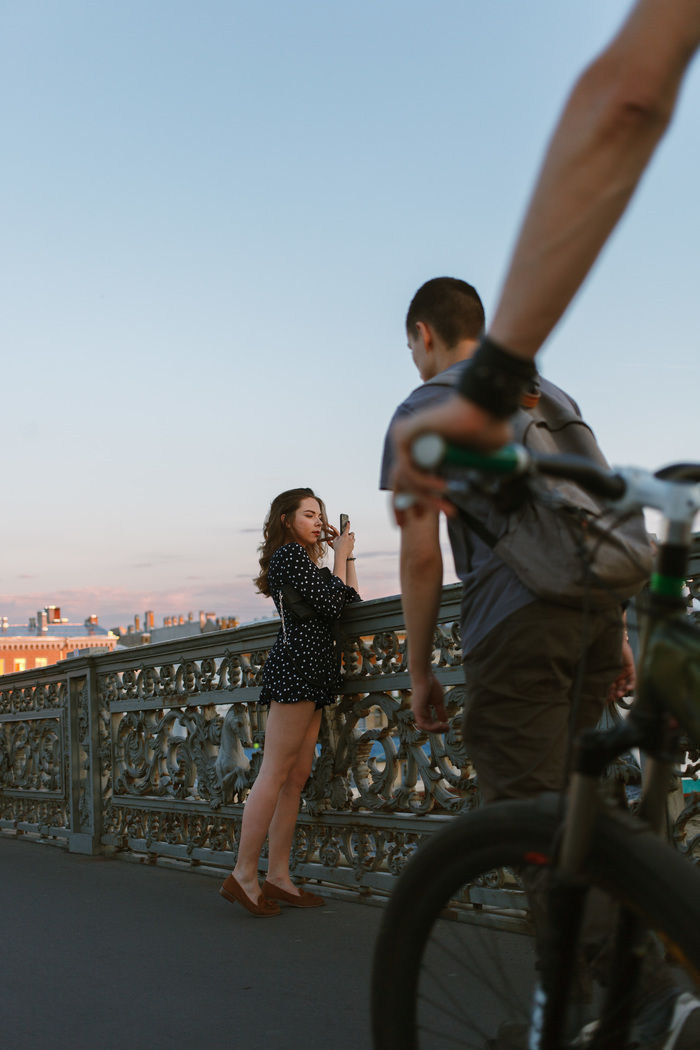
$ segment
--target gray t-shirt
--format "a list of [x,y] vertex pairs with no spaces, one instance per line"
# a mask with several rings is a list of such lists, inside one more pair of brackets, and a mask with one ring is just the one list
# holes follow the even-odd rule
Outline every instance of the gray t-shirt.
[[[516,574],[497,557],[488,546],[467,527],[459,517],[448,518],[448,532],[454,558],[456,572],[463,585],[461,608],[461,628],[463,656],[483,640],[489,632],[508,616],[537,598],[522,584]],[[391,428],[398,420],[441,402],[454,393],[454,376],[461,371],[464,362],[458,362],[433,379],[414,390],[396,410],[386,435],[380,477],[380,489],[389,489],[393,462],[393,449],[391,441]],[[488,530],[499,537],[506,528],[506,519],[486,497],[475,497],[469,506],[470,513],[484,523]]]

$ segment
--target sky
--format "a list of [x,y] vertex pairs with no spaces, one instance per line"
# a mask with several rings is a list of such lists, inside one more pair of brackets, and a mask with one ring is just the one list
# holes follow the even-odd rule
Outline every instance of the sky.
[[[404,317],[413,292],[427,279],[448,273],[477,285],[490,317],[546,143],[575,76],[614,33],[629,6],[627,0],[353,0],[353,4],[327,0],[119,0],[0,0],[0,71],[3,199],[1,273],[3,503],[0,519],[0,614],[19,624],[48,603],[78,622],[93,612],[110,628],[152,608],[157,618],[202,609],[246,621],[272,614],[271,603],[253,592],[262,523],[273,496],[287,488],[308,484],[324,498],[333,522],[343,510],[351,516],[363,598],[398,593],[398,536],[377,483],[384,432],[395,407],[419,382],[406,347]],[[573,306],[540,355],[541,371],[576,397],[611,463],[649,467],[698,457],[700,186],[700,74],[696,63],[686,80],[676,118],[623,221]]]

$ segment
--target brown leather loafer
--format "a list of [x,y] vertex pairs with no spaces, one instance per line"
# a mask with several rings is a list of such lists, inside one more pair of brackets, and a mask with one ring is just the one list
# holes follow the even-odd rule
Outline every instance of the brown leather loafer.
[[220,894],[227,900],[233,903],[240,903],[248,912],[257,917],[270,917],[281,914],[281,908],[273,901],[267,899],[263,894],[256,903],[244,891],[232,874],[226,878],[220,889]]
[[280,901],[294,907],[303,908],[310,908],[324,906],[326,902],[324,898],[315,894],[309,893],[302,889],[300,889],[299,895],[292,894],[274,885],[266,880],[262,887],[263,896],[267,899],[273,901]]

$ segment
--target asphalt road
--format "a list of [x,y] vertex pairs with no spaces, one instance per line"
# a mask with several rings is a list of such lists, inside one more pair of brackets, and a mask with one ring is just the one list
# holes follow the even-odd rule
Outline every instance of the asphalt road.
[[176,1048],[271,1050],[370,1050],[370,1031],[368,1011],[371,953],[382,914],[379,908],[330,899],[326,907],[307,911],[285,908],[280,917],[258,920],[219,897],[219,880],[194,873],[105,858],[72,855],[57,847],[0,835],[0,1041],[4,1050],[28,1050],[46,1046],[56,1050],[162,1050]]

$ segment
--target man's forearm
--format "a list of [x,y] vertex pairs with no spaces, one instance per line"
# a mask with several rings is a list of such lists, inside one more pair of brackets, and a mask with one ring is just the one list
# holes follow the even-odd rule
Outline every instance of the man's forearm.
[[428,512],[425,517],[431,521],[411,520],[402,530],[400,569],[402,600],[408,645],[409,667],[412,679],[424,679],[431,673],[434,633],[442,596],[443,565],[439,542],[437,515],[432,527],[433,512]]
[[577,291],[630,200],[646,166],[671,117],[683,75],[700,41],[700,2],[696,0],[639,0],[617,38],[580,78],[573,91],[550,144],[516,245],[490,331],[495,340],[518,356],[532,359]]

